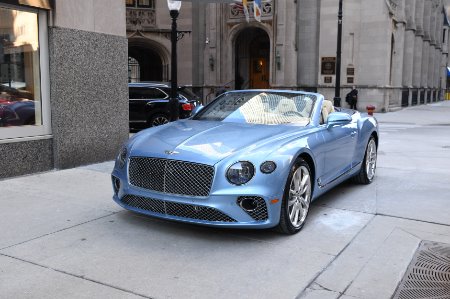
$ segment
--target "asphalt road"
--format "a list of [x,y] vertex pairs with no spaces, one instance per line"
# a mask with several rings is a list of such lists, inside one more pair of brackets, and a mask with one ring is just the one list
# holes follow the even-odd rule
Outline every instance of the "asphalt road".
[[56,171],[0,181],[0,298],[297,298],[391,298],[421,240],[450,243],[450,100],[378,115],[381,130],[377,175],[373,184],[366,186],[345,183],[315,201],[304,229],[295,236],[284,236],[270,230],[254,231],[217,229],[170,222],[140,216],[123,210],[113,202],[110,181],[111,162],[61,171]]

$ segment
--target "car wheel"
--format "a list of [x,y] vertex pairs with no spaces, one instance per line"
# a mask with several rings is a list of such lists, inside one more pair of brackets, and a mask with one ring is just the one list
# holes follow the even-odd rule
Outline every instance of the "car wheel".
[[312,192],[312,181],[311,172],[308,163],[304,160],[300,158],[291,169],[285,188],[282,204],[280,218],[280,222],[278,226],[279,231],[286,234],[294,234],[301,230],[305,222],[309,210]]
[[371,137],[367,145],[365,154],[363,162],[360,170],[358,174],[353,177],[353,181],[360,184],[370,184],[373,180],[375,176],[377,156],[377,148],[376,143],[374,137]]
[[163,114],[157,114],[152,116],[151,116],[148,122],[150,128],[151,127],[167,124],[169,122],[169,118],[167,115]]

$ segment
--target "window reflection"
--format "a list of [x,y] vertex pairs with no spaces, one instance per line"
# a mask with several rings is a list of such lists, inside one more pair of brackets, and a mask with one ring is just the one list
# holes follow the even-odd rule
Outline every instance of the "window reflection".
[[38,15],[35,13],[5,8],[0,8],[0,127],[5,127],[29,125],[42,125],[41,97],[40,82],[39,51],[38,26]]

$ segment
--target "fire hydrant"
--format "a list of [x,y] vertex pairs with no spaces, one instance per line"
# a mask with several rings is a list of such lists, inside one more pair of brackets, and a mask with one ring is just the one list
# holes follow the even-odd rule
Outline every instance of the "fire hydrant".
[[371,116],[373,116],[373,114],[376,108],[374,105],[368,105],[367,107],[366,105],[367,113]]

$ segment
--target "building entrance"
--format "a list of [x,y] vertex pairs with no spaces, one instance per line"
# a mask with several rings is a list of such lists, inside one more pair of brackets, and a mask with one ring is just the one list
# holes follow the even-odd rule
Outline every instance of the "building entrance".
[[240,32],[236,40],[235,53],[236,60],[235,75],[235,85],[236,89],[265,89],[270,87],[270,69],[269,65],[270,57],[270,40],[268,34],[263,30],[259,28],[246,28]]
[[131,43],[129,43],[129,81],[137,82],[152,81],[164,81],[164,70],[163,63],[161,57],[157,52],[150,48],[140,45],[134,45]]

